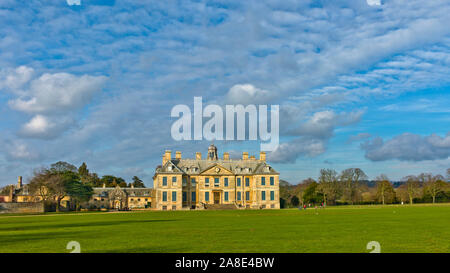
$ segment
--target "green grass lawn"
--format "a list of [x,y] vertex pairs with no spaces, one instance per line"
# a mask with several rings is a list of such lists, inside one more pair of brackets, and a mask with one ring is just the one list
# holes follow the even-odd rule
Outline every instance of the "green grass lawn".
[[154,211],[123,213],[103,213],[34,215],[13,217],[9,216],[0,216],[0,252],[54,252],[59,253],[70,252],[66,248],[68,241],[78,241],[81,245],[81,252],[370,252],[366,248],[368,241],[378,241],[381,246],[381,252],[450,252],[450,205],[428,206],[405,206],[365,206],[329,207],[325,209],[310,209],[302,211],[296,209],[282,210],[210,211]]

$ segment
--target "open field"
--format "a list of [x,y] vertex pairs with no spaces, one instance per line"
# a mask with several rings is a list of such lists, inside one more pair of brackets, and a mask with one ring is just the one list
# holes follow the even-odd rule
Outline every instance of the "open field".
[[121,213],[58,214],[19,216],[0,216],[0,252],[70,252],[66,248],[68,241],[78,241],[81,245],[81,252],[369,252],[365,245],[370,241],[378,241],[381,245],[381,252],[450,252],[450,204],[434,206],[427,205],[401,206],[363,206],[329,207],[325,209],[310,209],[302,211],[296,209],[284,210],[212,211],[153,211]]

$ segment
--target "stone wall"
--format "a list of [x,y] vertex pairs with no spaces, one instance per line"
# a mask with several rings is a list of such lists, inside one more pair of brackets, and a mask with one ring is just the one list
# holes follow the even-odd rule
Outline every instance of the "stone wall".
[[43,213],[44,209],[42,203],[38,202],[23,202],[19,203],[0,203],[0,214],[3,213]]

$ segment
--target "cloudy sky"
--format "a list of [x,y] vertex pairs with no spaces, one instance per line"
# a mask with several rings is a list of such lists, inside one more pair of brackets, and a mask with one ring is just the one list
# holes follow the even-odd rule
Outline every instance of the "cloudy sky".
[[[282,178],[294,183],[308,177],[316,178],[321,168],[332,168],[340,171],[349,167],[361,167],[372,179],[383,172],[396,181],[405,175],[423,172],[444,173],[450,162],[450,4],[448,0],[401,0],[203,1],[48,0],[36,1],[0,0],[0,186],[16,182],[18,176],[30,177],[33,169],[61,160],[70,162],[78,166],[84,161],[100,175],[113,174],[129,180],[134,175],[141,177],[148,186],[152,186],[152,175],[165,149],[180,150],[184,157],[193,157],[196,150],[206,154],[208,141],[173,141],[169,131],[174,119],[170,117],[170,108],[179,103],[193,106],[193,96],[202,96],[204,103],[280,104],[280,147],[268,155],[272,165],[280,172]],[[244,150],[256,155],[260,149],[257,141],[216,141],[220,154],[229,150],[233,156]]]

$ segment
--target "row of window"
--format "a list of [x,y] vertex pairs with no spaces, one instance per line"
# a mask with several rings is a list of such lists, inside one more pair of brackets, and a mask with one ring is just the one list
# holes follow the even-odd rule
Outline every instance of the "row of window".
[[[261,191],[261,199],[262,201],[266,201],[266,191]],[[275,193],[274,191],[270,191],[270,200],[273,201],[275,200]],[[251,192],[247,191],[245,193],[245,199],[246,201],[250,200],[250,193]],[[242,199],[241,192],[238,191],[237,194],[237,201],[241,201]]]
[[[141,200],[142,199],[138,198],[137,201],[140,202]],[[131,197],[130,201],[134,201],[133,197],[132,199]],[[148,198],[145,198],[145,201],[148,201]]]
[[[220,179],[218,178],[214,178],[214,186],[219,188],[220,184]],[[162,180],[162,186],[167,186],[167,177],[163,175]],[[274,186],[275,182],[274,183],[274,178],[273,176],[269,178],[269,180],[270,186]],[[227,177],[225,177],[224,180],[224,187],[228,187],[229,185],[229,181]],[[261,177],[261,185],[264,186],[266,185],[266,177]],[[205,178],[205,187],[209,187],[210,183],[210,179],[209,178]],[[245,186],[248,187],[250,186],[250,181],[248,177],[246,177],[245,180]],[[173,176],[175,177],[172,177],[172,185],[176,185],[177,181],[177,177]],[[236,181],[238,187],[242,186],[241,185],[241,179],[239,176]],[[196,182],[195,178],[191,178],[191,186],[195,186]],[[183,177],[183,186],[187,186],[187,182],[185,177]]]
[[[167,202],[168,192],[164,191],[163,193],[162,191],[162,200],[163,202]],[[177,197],[177,193],[176,191],[172,191],[172,197],[171,201],[176,203]],[[183,202],[187,202],[187,192],[182,192],[182,200]],[[196,192],[194,191],[195,192],[191,192],[191,198],[192,202],[196,202]],[[237,195],[237,201],[241,201],[242,199],[242,192],[238,190]],[[261,191],[261,200],[264,201],[266,200],[266,191]],[[274,191],[270,191],[270,200],[273,201],[275,200],[275,193]],[[205,201],[210,201],[210,192],[205,192]],[[229,192],[224,192],[224,201],[229,201]],[[245,195],[245,200],[250,200],[250,192],[246,190]]]
[[[169,200],[167,198],[168,192],[164,191],[163,193],[162,191],[162,201],[166,202],[167,201]],[[177,200],[177,192],[175,191],[172,192],[172,197],[171,201],[174,202],[178,201]],[[183,202],[186,202],[187,200],[187,192],[182,192],[182,198]],[[196,200],[196,192],[191,192],[191,199],[194,203]]]
[[[163,205],[162,208],[162,210],[167,210],[167,206]],[[270,208],[275,208],[275,206],[276,205],[272,204],[271,203]],[[176,205],[173,205],[172,208],[172,210],[176,210]],[[266,205],[262,205],[261,208],[266,208]]]
[[[273,176],[269,178],[269,180],[270,186],[274,186],[275,182],[274,183],[274,178]],[[261,177],[261,185],[264,186],[266,185],[266,177]],[[248,187],[250,186],[250,182],[249,178],[245,178],[245,186]],[[237,187],[240,187],[241,185],[241,178],[238,177],[236,181],[237,185]]]
[[[167,210],[167,206],[162,206],[162,210]],[[174,204],[172,207],[172,210],[176,210],[176,206]]]
[[[99,199],[94,199],[94,201],[105,201],[105,199],[103,198]],[[130,198],[130,201],[134,201],[134,198]],[[139,198],[136,200],[139,202],[142,200]],[[145,198],[145,201],[148,201],[148,198]]]

